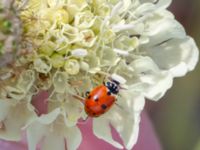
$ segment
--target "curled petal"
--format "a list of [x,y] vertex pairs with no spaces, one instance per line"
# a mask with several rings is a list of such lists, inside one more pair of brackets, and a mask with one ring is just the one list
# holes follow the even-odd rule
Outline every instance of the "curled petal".
[[149,99],[157,101],[158,100],[163,97],[166,92],[170,87],[171,89],[171,87],[173,83],[173,78],[171,74],[166,72],[164,72],[160,74],[157,78],[157,83],[153,85],[149,86],[150,87],[146,89],[145,96]]
[[[185,30],[184,29],[182,25],[175,20],[170,18],[165,18],[159,19],[154,16],[148,20],[146,24],[147,27],[145,29],[144,35],[149,37],[150,40],[147,45],[144,46],[148,48],[159,44],[168,40],[172,38],[181,38],[186,36]],[[160,26],[157,26],[157,24],[160,24]],[[150,21],[153,20],[155,21]],[[170,31],[169,29],[170,27]]]
[[134,76],[134,68],[129,66],[130,65],[127,65],[125,61],[120,61],[116,67],[115,72],[117,74],[121,76],[126,80],[129,81],[125,83],[128,85],[132,85],[135,81]]
[[[126,90],[122,90],[120,91],[117,103],[120,106],[121,110],[122,110],[128,113],[129,114],[134,114],[134,112],[139,112],[143,110],[145,104],[145,100],[143,95],[142,95],[138,92],[134,92],[134,89],[130,89]],[[125,100],[127,101],[124,101]]]
[[67,73],[71,75],[75,75],[79,73],[80,69],[80,65],[78,61],[75,59],[68,59],[65,63],[64,68]]
[[27,70],[25,71],[21,74],[17,84],[17,88],[18,88],[24,91],[29,91],[31,87],[32,87],[35,80],[35,74],[33,70]]
[[84,47],[91,47],[95,44],[97,37],[96,39],[94,32],[92,30],[86,29],[88,30],[84,30],[80,32],[80,36],[81,38],[79,43],[78,44]]
[[78,13],[76,14],[74,23],[75,25],[76,26],[81,29],[90,28],[94,23],[95,19],[93,15],[94,14],[89,11],[83,11],[85,12]]
[[62,55],[57,54],[53,54],[51,57],[51,62],[53,67],[55,68],[59,68],[63,66],[64,64],[64,60]]
[[67,141],[67,149],[70,150],[76,150],[79,146],[81,144],[82,138],[81,133],[79,128],[75,126],[76,127],[72,127],[65,130],[64,135]]
[[133,91],[129,89],[128,91],[123,90],[119,93],[120,95],[118,99],[117,105],[110,111],[109,117],[107,117],[114,128],[117,130],[121,137],[125,146],[127,149],[131,149],[136,142],[138,137],[139,128],[140,118],[140,114],[144,107],[145,101],[144,97],[139,93]]
[[102,139],[111,144],[117,148],[119,149],[123,149],[123,146],[119,143],[113,140],[112,134],[111,133],[111,129],[109,123],[110,122],[102,117],[98,118],[97,118],[93,120],[93,131],[95,135],[96,136],[101,139]]
[[139,131],[140,113],[141,112],[136,112],[133,114],[127,114],[127,112],[123,112],[123,110],[118,110],[121,108],[114,108],[110,113],[112,114],[108,117],[111,117],[110,121],[112,125],[117,131],[122,139],[124,144],[127,149],[131,149],[135,144],[137,141]]
[[62,30],[64,31],[62,31],[65,36],[65,39],[66,37],[69,43],[74,43],[78,41],[80,41],[79,35],[79,31],[78,28],[72,26],[68,24],[64,25]]
[[130,64],[130,66],[132,66],[134,68],[135,74],[143,84],[143,88],[141,90],[142,93],[148,98],[155,100],[157,100],[162,97],[167,90],[172,86],[173,77],[170,73],[160,70],[158,66],[154,62],[151,58],[147,57],[142,57],[138,59],[137,59]]
[[51,70],[52,66],[52,64],[50,62],[50,58],[46,56],[40,56],[40,57],[35,59],[34,62],[34,67],[36,70],[37,71],[41,73],[47,73]]
[[53,77],[53,84],[56,92],[60,93],[64,93],[66,89],[68,77],[66,73],[65,72],[61,72],[59,71],[55,73]]
[[166,9],[172,2],[172,0],[159,0],[157,4],[156,3],[157,10],[158,8],[161,9]]
[[6,92],[7,90],[5,97],[6,95],[6,99],[14,100],[18,100],[18,101],[22,100],[25,96],[25,91],[21,90],[21,89],[9,86],[7,86],[6,88]]
[[[110,124],[116,129],[122,139],[124,144],[127,149],[131,149],[136,142],[138,137],[140,118],[140,114],[144,107],[144,105],[145,101],[143,96],[138,93],[136,93],[133,91],[129,90],[128,92],[126,91],[122,91],[120,92],[120,96],[118,99],[118,104],[114,106],[111,110],[102,116],[93,120],[93,131],[96,136],[108,142],[114,146],[118,148],[122,148],[122,145],[113,140],[110,130]],[[123,100],[126,99],[126,101]]]
[[187,72],[193,70],[197,63],[199,54],[198,49],[193,39],[189,37],[185,37],[187,38],[179,39],[172,39],[158,46],[151,48],[150,47],[148,51],[147,49],[147,55],[151,57],[161,69],[165,70],[169,70],[173,75],[173,76],[177,77],[185,75]]
[[108,47],[104,47],[104,50],[102,52],[101,65],[104,66],[116,65],[117,61],[118,63],[118,58],[116,53],[110,48]]

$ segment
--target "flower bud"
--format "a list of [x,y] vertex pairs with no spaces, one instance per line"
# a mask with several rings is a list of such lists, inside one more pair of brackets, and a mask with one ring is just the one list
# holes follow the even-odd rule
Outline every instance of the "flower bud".
[[66,61],[65,64],[64,68],[67,73],[71,75],[75,75],[79,73],[80,67],[79,62],[75,59],[70,59]]

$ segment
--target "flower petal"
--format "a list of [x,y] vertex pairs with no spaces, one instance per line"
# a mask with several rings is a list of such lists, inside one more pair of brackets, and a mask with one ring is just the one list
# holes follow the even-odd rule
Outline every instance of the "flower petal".
[[[168,40],[172,38],[181,38],[186,36],[185,30],[184,29],[182,25],[172,18],[163,18],[161,19],[155,16],[153,16],[147,20],[145,31],[143,34],[146,36],[149,36],[150,41],[145,45],[146,49],[155,45],[157,45]],[[159,24],[161,26],[156,26]]]
[[143,84],[140,92],[141,92],[148,98],[153,100],[157,100],[161,98],[164,94],[172,85],[173,78],[171,74],[166,71],[163,71],[158,68],[158,67],[151,58],[147,57],[141,57],[132,62],[130,65],[131,66],[134,68],[135,74]]
[[83,113],[84,108],[82,103],[70,95],[69,94],[68,98],[64,104],[63,102],[63,113],[62,111],[64,118],[64,119],[66,126],[70,127],[75,126],[79,118],[81,118],[81,117]]
[[0,121],[4,120],[8,113],[10,109],[10,105],[6,102],[0,99]]
[[162,97],[163,97],[166,92],[170,87],[171,89],[171,87],[173,83],[173,79],[171,75],[172,74],[161,74],[157,81],[157,83],[150,87],[148,87],[150,88],[146,91],[145,96],[149,99],[157,101]]
[[36,150],[36,147],[38,143],[42,138],[45,134],[47,132],[45,126],[37,122],[36,122],[32,124],[27,128],[27,134],[28,146],[29,150]]
[[16,84],[17,88],[18,88],[22,90],[27,92],[28,91],[29,91],[31,87],[32,87],[35,80],[35,74],[33,70],[27,70],[23,72],[21,73],[23,74],[21,74],[19,79],[17,85]]
[[51,69],[52,68],[52,64],[50,62],[50,58],[47,56],[40,56],[40,57],[34,60],[34,69],[40,73],[44,73],[44,74],[48,73]]
[[144,97],[140,94],[131,90],[121,90],[118,98],[117,105],[112,109],[110,111],[106,117],[110,122],[115,129],[117,130],[121,137],[125,146],[127,149],[131,149],[136,142],[138,137],[139,127],[140,118],[140,114],[144,107],[145,101]]
[[47,135],[44,140],[43,146],[42,146],[41,150],[65,150],[65,144],[64,137],[60,136],[61,135],[51,134],[47,134]]
[[111,132],[111,129],[109,124],[109,120],[105,119],[103,116],[98,118],[93,119],[93,132],[95,135],[96,136],[101,139],[102,139],[111,144],[117,148],[119,149],[123,149],[123,146],[117,142],[113,140]]
[[134,112],[139,112],[144,108],[145,102],[144,96],[139,93],[140,92],[135,92],[134,89],[130,89],[126,90],[122,90],[119,92],[119,96],[117,98],[117,106],[120,106],[121,109],[126,112],[130,114],[134,114]]
[[68,73],[59,71],[55,73],[53,77],[53,85],[56,92],[60,93],[64,93],[66,91],[66,87],[68,78],[67,74]]
[[[124,144],[126,148],[127,149],[131,149],[133,146],[137,141],[139,129],[140,116],[140,112],[134,112],[134,114],[128,114],[126,111],[120,110],[122,108],[118,108],[116,107],[111,111],[109,116],[111,121],[111,125],[116,129],[122,139]],[[100,123],[99,125],[101,125]]]
[[158,46],[152,48],[148,48],[147,53],[147,55],[151,57],[161,69],[166,70],[170,70],[174,77],[179,77],[184,75],[189,71],[193,70],[196,65],[198,60],[199,52],[197,47],[193,39],[189,37],[187,37],[183,39],[174,39],[167,41],[164,43]]
[[3,122],[4,126],[0,131],[0,138],[3,139],[8,140],[17,141],[21,139],[21,130],[23,126],[27,123],[33,118],[35,117],[35,113],[33,111],[29,111],[29,110],[26,103],[20,103],[15,106],[11,106],[10,109],[10,110],[7,115]]
[[38,118],[38,122],[40,122],[42,124],[46,124],[46,125],[51,123],[56,120],[56,119],[60,113],[60,108],[58,108],[49,113],[45,115],[40,115],[42,116]]
[[70,150],[76,150],[79,146],[81,144],[82,138],[81,133],[79,128],[75,126],[76,127],[67,128],[64,134],[64,135],[67,140],[67,149]]

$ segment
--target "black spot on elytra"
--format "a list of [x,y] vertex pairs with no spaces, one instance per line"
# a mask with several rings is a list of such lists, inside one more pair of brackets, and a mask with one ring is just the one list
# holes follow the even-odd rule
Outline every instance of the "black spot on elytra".
[[111,92],[109,91],[108,90],[107,95],[111,95]]
[[104,111],[107,107],[105,104],[102,104],[101,107]]
[[94,117],[96,114],[97,113],[93,113]]
[[97,96],[94,100],[95,101],[97,102],[99,100]]
[[92,97],[89,95],[88,98],[89,99]]
[[86,96],[87,97],[88,97],[90,93],[88,90],[85,94]]

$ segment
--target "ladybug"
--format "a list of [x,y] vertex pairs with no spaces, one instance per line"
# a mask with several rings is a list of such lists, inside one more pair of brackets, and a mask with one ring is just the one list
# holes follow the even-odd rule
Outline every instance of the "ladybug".
[[98,117],[105,113],[114,105],[116,101],[116,97],[119,92],[120,87],[119,84],[120,84],[118,81],[114,80],[110,81],[112,82],[107,82],[99,86],[95,87],[92,91],[87,93],[88,96],[87,97],[85,100],[85,111],[89,117]]

